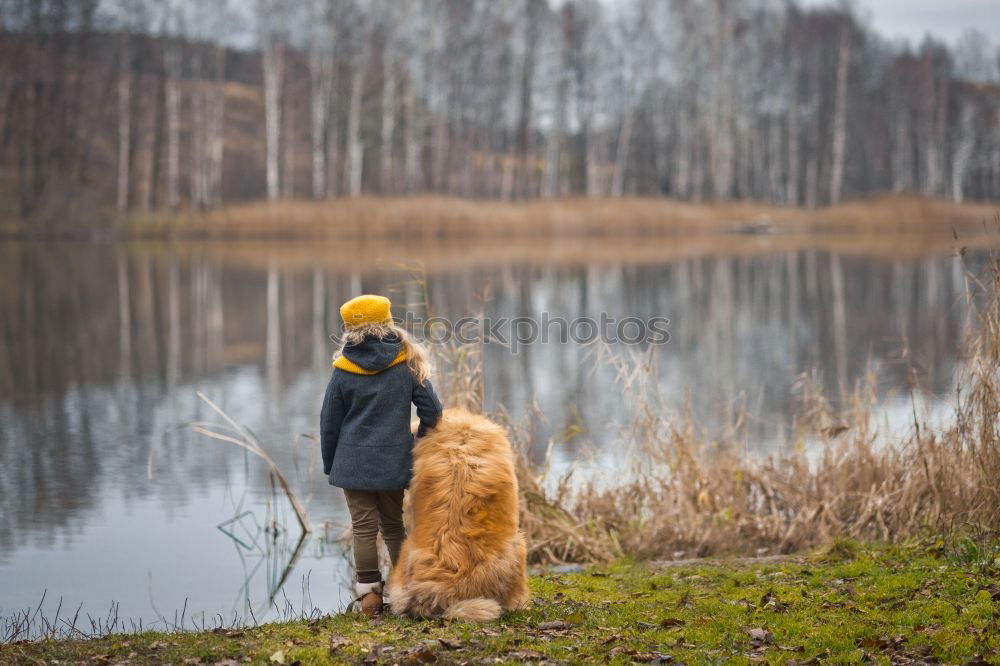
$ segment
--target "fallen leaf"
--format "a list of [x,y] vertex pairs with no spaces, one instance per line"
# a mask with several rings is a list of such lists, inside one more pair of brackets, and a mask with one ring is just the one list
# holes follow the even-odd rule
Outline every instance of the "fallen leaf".
[[240,662],[234,659],[226,659],[219,661],[215,662],[213,666],[239,666]]
[[902,645],[906,640],[904,636],[900,635],[894,636],[883,636],[876,639],[870,638],[857,640],[857,646],[862,648],[882,651],[893,650]]
[[685,625],[687,623],[682,619],[669,617],[662,619],[659,623],[661,627],[668,628],[673,627],[677,627]]
[[765,628],[744,628],[744,630],[750,637],[753,642],[762,645],[770,644],[773,640],[773,634]]
[[778,645],[777,649],[781,651],[792,652],[804,652],[805,650],[804,646],[784,646]]
[[437,661],[437,656],[426,645],[422,645],[402,653],[402,663],[433,663]]
[[438,642],[447,649],[452,650],[459,650],[464,647],[463,642],[459,640],[442,638],[438,638]]
[[563,621],[550,621],[541,623],[536,626],[536,629],[540,631],[555,631],[566,630],[573,627],[570,623]]
[[350,645],[351,641],[343,637],[334,634],[330,636],[328,648],[330,653],[335,653],[343,647]]
[[274,662],[278,664],[285,664],[285,654],[283,650],[280,650],[270,655],[270,662]]

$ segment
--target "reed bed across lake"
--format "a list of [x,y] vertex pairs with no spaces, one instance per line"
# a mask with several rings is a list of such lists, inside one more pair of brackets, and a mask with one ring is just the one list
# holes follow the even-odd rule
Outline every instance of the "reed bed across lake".
[[265,201],[234,205],[204,212],[184,212],[174,215],[131,218],[116,231],[137,238],[334,240],[341,241],[421,242],[469,239],[533,239],[604,238],[732,232],[746,236],[776,233],[848,233],[856,235],[906,234],[917,238],[956,228],[965,235],[982,230],[983,220],[992,220],[997,214],[996,204],[957,204],[941,199],[891,195],[875,196],[820,208],[789,207],[749,201],[695,203],[663,198],[596,198],[580,197],[519,201],[476,200],[442,196],[418,195],[398,197],[356,197],[325,201],[299,200]]

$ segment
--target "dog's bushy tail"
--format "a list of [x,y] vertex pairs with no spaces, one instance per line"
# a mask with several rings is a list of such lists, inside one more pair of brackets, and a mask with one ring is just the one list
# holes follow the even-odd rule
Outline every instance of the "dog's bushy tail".
[[484,622],[494,620],[500,617],[502,610],[498,602],[492,599],[482,598],[475,598],[453,602],[444,612],[444,618],[467,622]]

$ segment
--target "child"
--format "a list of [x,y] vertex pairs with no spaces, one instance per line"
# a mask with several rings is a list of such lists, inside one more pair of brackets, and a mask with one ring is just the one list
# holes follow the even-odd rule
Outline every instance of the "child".
[[330,484],[344,489],[352,522],[358,605],[365,615],[372,616],[382,607],[382,580],[379,566],[376,536],[380,529],[394,566],[405,535],[402,518],[403,493],[411,478],[413,437],[410,424],[410,403],[415,404],[419,420],[418,437],[436,424],[443,410],[428,378],[429,369],[423,349],[391,321],[390,300],[382,296],[362,295],[347,302],[339,309],[345,326],[343,347],[333,360],[334,371],[326,391],[321,413],[321,446],[324,469]]

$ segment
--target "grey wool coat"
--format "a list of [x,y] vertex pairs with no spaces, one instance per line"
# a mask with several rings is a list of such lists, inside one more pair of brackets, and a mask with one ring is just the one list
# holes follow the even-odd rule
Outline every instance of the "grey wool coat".
[[325,393],[321,414],[321,447],[324,470],[331,485],[352,490],[401,490],[408,486],[412,470],[413,437],[410,424],[411,403],[415,405],[420,424],[417,436],[436,424],[442,413],[441,404],[429,381],[418,383],[406,364],[398,359],[403,344],[397,336],[381,339],[370,337],[357,344],[345,346],[343,354],[354,371],[336,366]]

